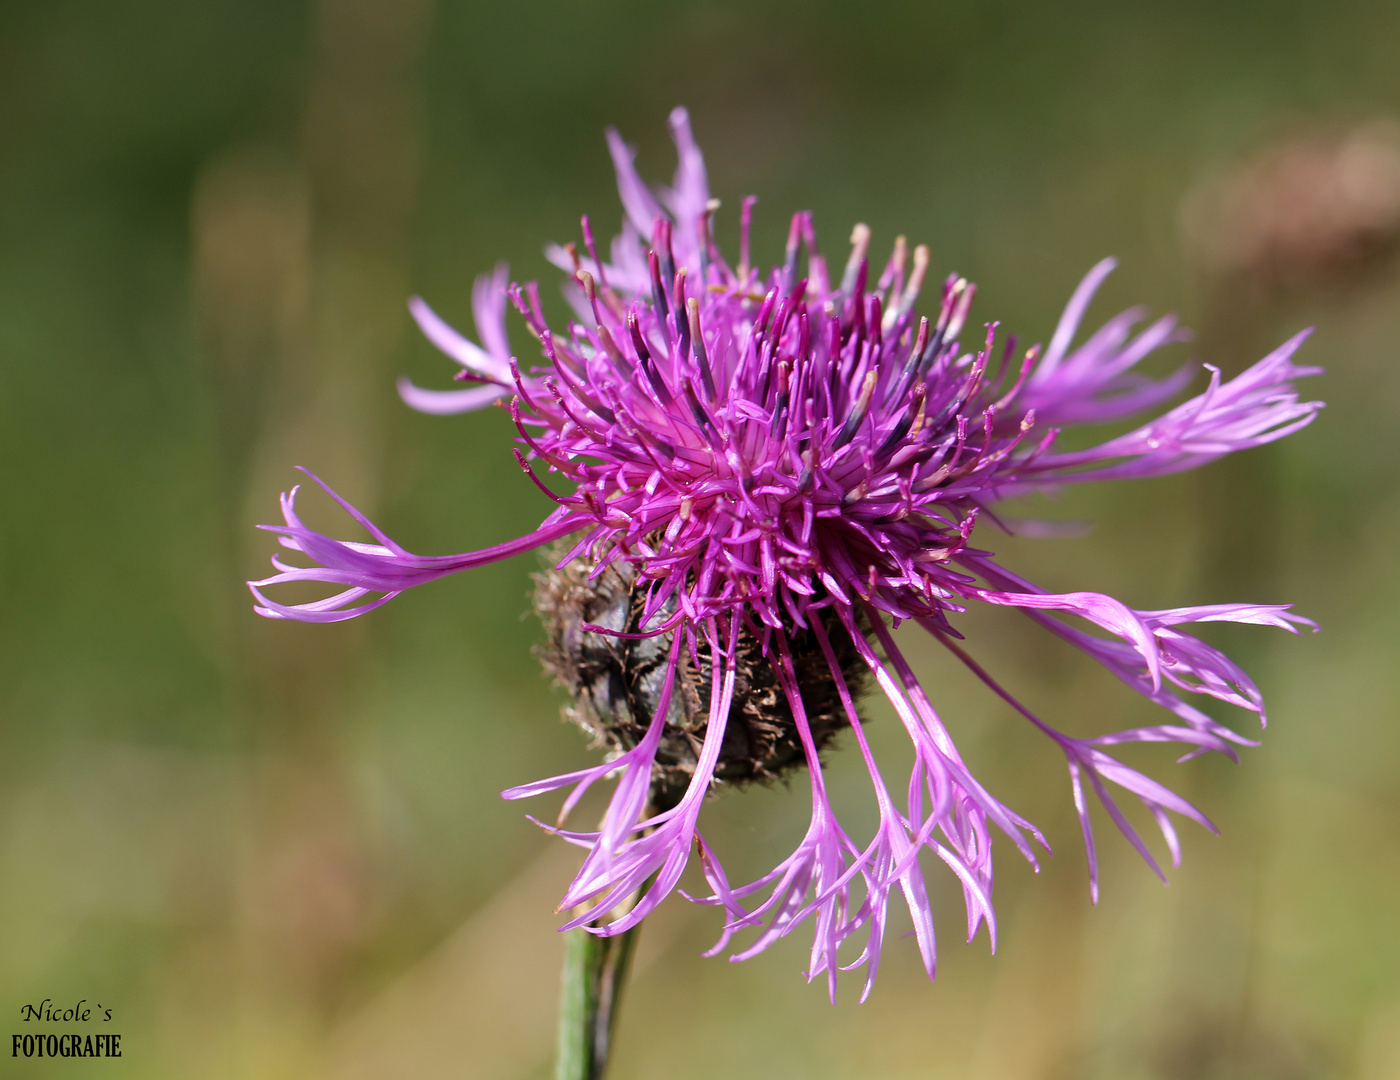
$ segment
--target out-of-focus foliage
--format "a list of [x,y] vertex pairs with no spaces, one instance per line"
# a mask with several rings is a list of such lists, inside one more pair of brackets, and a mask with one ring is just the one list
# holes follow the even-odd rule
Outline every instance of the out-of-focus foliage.
[[[4,1075],[263,1078],[538,1077],[547,1073],[560,948],[550,913],[574,856],[546,841],[496,789],[589,760],[533,659],[527,557],[410,594],[355,624],[326,627],[261,622],[239,582],[266,566],[276,493],[312,466],[415,551],[456,552],[526,532],[547,508],[511,460],[504,414],[440,420],[408,413],[392,391],[397,374],[443,386],[451,366],[411,331],[403,300],[414,291],[469,329],[470,281],[503,257],[559,303],[541,244],[574,237],[580,211],[610,231],[620,218],[600,132],[614,122],[638,145],[644,174],[669,177],[664,115],[687,103],[721,198],[720,240],[733,242],[739,197],[758,192],[756,249],[776,259],[791,209],[811,208],[829,256],[859,219],[887,246],[899,231],[981,285],[976,313],[1043,340],[1076,280],[1105,253],[1123,260],[1096,312],[1138,301],[1181,312],[1198,337],[1162,365],[1195,357],[1234,371],[1306,323],[1319,326],[1303,357],[1331,371],[1312,388],[1331,408],[1303,435],[1194,475],[1077,493],[1035,513],[1097,523],[1077,541],[982,536],[1048,588],[1105,590],[1140,608],[1235,600],[1296,601],[1325,631],[1301,640],[1221,633],[1269,697],[1273,728],[1241,765],[1131,757],[1202,804],[1224,835],[1185,834],[1185,864],[1165,891],[1122,842],[1106,842],[1103,900],[1092,908],[1063,764],[999,702],[931,652],[919,659],[968,756],[1000,796],[1045,828],[1058,853],[1040,876],[1002,858],[1000,954],[960,944],[954,883],[944,882],[940,981],[926,984],[913,949],[891,946],[872,1002],[831,1007],[802,981],[798,941],[738,967],[696,956],[718,930],[717,915],[673,901],[648,925],[619,1033],[615,1076],[1071,1078],[1400,1078],[1400,663],[1400,300],[1385,235],[1340,270],[1220,262],[1221,243],[1291,216],[1270,162],[1322,158],[1400,115],[1400,6],[1373,2],[835,4],[560,2],[70,0],[0,6],[0,1003],[18,1033],[25,1002],[85,998],[113,1008],[124,1058],[100,1063],[0,1058]],[[1098,730],[1145,721],[1145,704],[1007,611],[969,616],[985,658],[1043,715]],[[801,786],[716,800],[707,832],[739,875],[790,847],[807,811]],[[834,755],[833,795],[858,812],[869,794]],[[1357,189],[1322,164],[1302,192]],[[876,710],[871,736],[898,755],[891,719]],[[345,530],[328,506],[306,499],[311,521]],[[1241,226],[1238,207],[1284,201]]]

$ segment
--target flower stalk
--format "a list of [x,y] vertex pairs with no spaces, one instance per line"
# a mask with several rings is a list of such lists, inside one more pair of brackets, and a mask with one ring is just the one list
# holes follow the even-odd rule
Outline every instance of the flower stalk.
[[623,933],[612,936],[600,936],[579,928],[566,933],[557,1042],[555,1080],[602,1080],[606,1073],[618,1012],[640,929],[638,925]]

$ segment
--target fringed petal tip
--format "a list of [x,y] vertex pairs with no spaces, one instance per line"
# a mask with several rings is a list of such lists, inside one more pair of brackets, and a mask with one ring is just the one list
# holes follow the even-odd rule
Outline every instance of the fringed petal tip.
[[[274,556],[272,563],[278,574],[248,583],[259,603],[255,609],[263,616],[311,622],[341,622],[373,610],[407,589],[477,566],[537,548],[583,527],[589,521],[564,513],[552,514],[540,528],[520,538],[489,548],[446,556],[419,556],[401,547],[357,509],[307,469],[298,466],[379,543],[338,540],[306,527],[294,510],[298,487],[280,497],[284,524],[260,526],[279,535],[279,543],[310,558],[314,566],[290,566]],[[296,582],[344,585],[344,591],[324,599],[290,605],[273,601],[264,594],[263,588]],[[354,603],[370,593],[386,594],[366,604]]]
[[369,594],[371,590],[353,588],[319,601],[297,605],[284,605],[271,600],[260,591],[260,586],[286,581],[282,574],[273,578],[245,582],[258,602],[254,606],[255,613],[270,620],[286,620],[324,624],[351,620],[381,606],[399,594],[397,592],[387,593],[367,603],[355,605],[355,601]]
[[[1000,490],[1003,497],[1052,487],[1064,482],[1085,482],[1166,475],[1203,465],[1227,454],[1266,445],[1297,432],[1311,424],[1325,404],[1320,401],[1301,401],[1293,381],[1324,373],[1322,368],[1293,365],[1291,358],[1312,331],[1310,327],[1298,333],[1234,378],[1223,382],[1218,367],[1203,365],[1211,375],[1205,391],[1134,431],[1085,450],[1062,453],[1045,453],[1026,461],[1021,475]],[[1038,391],[1034,377],[1025,391],[1032,398]],[[1061,371],[1044,381],[1061,380]]]
[[[1045,609],[1071,610],[1104,626],[1119,620],[1095,619],[1079,597],[1066,596],[1020,604],[1028,615],[1098,660],[1144,696],[1174,711],[1185,724],[1138,728],[1086,739],[1071,738],[1049,726],[1006,691],[956,644],[935,632],[935,636],[993,690],[1054,741],[1067,757],[1074,799],[1089,862],[1091,895],[1097,903],[1098,889],[1097,850],[1088,808],[1087,787],[1148,866],[1165,882],[1165,874],[1105,785],[1107,781],[1133,794],[1156,821],[1175,867],[1181,863],[1180,841],[1167,812],[1180,814],[1216,834],[1217,827],[1202,811],[1164,785],[1123,764],[1101,748],[1135,742],[1173,742],[1190,748],[1183,761],[1212,750],[1238,761],[1235,745],[1258,745],[1223,726],[1176,696],[1168,687],[1149,681],[1138,635],[1123,634],[1124,626],[1114,628],[1123,640],[1105,641],[1068,626],[1047,614]],[[1264,723],[1262,696],[1247,675],[1220,652],[1172,627],[1188,622],[1229,621],[1266,625],[1294,632],[1311,621],[1289,613],[1287,605],[1232,604],[1147,612],[1123,610],[1154,639],[1152,648],[1160,653],[1162,675],[1179,689],[1205,694],[1257,713]],[[982,561],[978,571],[1001,587],[1022,590],[1017,599],[1036,594],[1032,585]],[[1004,596],[992,602],[1013,602]]]

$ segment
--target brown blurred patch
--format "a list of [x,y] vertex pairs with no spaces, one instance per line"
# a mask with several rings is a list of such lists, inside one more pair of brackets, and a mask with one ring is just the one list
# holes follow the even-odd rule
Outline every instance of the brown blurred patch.
[[1270,1026],[1250,1025],[1241,1030],[1227,1018],[1190,1009],[1187,1005],[1159,1041],[1152,1056],[1155,1061],[1155,1074],[1166,1080],[1222,1080],[1237,1077],[1266,1077],[1270,1080],[1309,1080],[1316,1077],[1337,1075],[1336,1062],[1330,1061],[1324,1048],[1307,1037],[1306,1032],[1298,1027],[1284,1027],[1275,1020]]
[[1218,178],[1194,189],[1182,203],[1181,222],[1190,253],[1210,275],[1262,297],[1352,288],[1393,272],[1400,243],[1400,123],[1385,118],[1347,128],[1310,131],[1275,140]]
[[274,959],[275,977],[287,982],[289,991],[326,1009],[369,925],[374,903],[383,889],[376,889],[370,850],[347,782],[330,769],[287,760],[265,770],[264,786],[277,805],[268,808],[265,832],[245,883],[248,927]]

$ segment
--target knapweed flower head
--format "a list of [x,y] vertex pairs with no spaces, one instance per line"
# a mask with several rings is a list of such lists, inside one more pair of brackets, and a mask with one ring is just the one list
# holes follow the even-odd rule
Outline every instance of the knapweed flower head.
[[[1166,475],[1281,438],[1309,424],[1321,405],[1299,400],[1291,380],[1317,371],[1292,364],[1302,333],[1229,382],[1212,368],[1203,392],[1129,432],[1080,451],[1056,449],[1062,427],[1118,420],[1159,406],[1186,386],[1191,370],[1152,380],[1134,369],[1152,350],[1182,337],[1170,316],[1135,331],[1143,313],[1127,310],[1074,346],[1081,318],[1113,262],[1100,262],[1077,288],[1047,346],[1018,351],[991,322],[964,341],[975,286],[956,275],[930,286],[928,250],[899,242],[885,265],[869,262],[870,230],[857,225],[844,269],[834,277],[819,253],[811,214],[794,214],[782,263],[766,271],[753,264],[748,236],[753,199],[742,203],[740,256],[731,265],[715,245],[705,168],[682,109],[670,117],[680,163],[671,189],[648,188],[616,132],[608,133],[626,219],[604,260],[585,217],[581,244],[550,249],[576,317],[559,330],[546,321],[535,284],[511,285],[504,268],[478,282],[473,305],[480,345],[466,339],[415,298],[410,309],[428,338],[459,365],[469,389],[429,390],[401,383],[403,400],[426,413],[458,413],[498,403],[518,428],[516,461],[556,506],[533,533],[480,551],[432,557],[410,553],[335,495],[375,542],[339,541],[305,527],[285,494],[280,543],[312,561],[251,584],[261,615],[326,623],[360,616],[413,586],[534,548],[549,547],[554,568],[540,578],[538,600],[550,637],[545,660],[575,695],[574,713],[611,751],[599,765],[504,791],[511,800],[569,788],[555,831],[587,852],[561,902],[572,926],[607,935],[630,929],[674,890],[694,851],[711,892],[692,898],[724,910],[719,952],[742,930],[757,933],[732,959],[750,958],[805,922],[813,926],[809,979],[865,964],[870,993],[893,895],[903,895],[929,977],[935,973],[935,932],[919,853],[930,848],[961,881],[970,939],[985,921],[994,948],[992,830],[1000,831],[1034,865],[1042,834],[974,777],[891,631],[913,621],[1064,752],[1097,896],[1090,794],[1159,876],[1158,863],[1119,805],[1124,793],[1144,804],[1179,862],[1172,814],[1214,827],[1193,804],[1112,756],[1119,743],[1174,742],[1191,756],[1253,744],[1190,702],[1202,694],[1265,717],[1261,693],[1240,668],[1184,627],[1219,620],[1293,629],[1308,622],[1279,605],[1235,604],[1143,611],[1096,592],[1051,593],[1002,566],[979,542],[998,500],[1075,483]],[[972,602],[1017,608],[1171,714],[1164,723],[1083,739],[1063,734],[1005,691],[964,648],[957,618]],[[697,827],[703,803],[716,784],[782,775],[805,766],[811,794],[811,824],[791,855],[755,882],[732,883]],[[826,790],[820,753],[837,731],[850,727],[879,809],[874,837],[853,837],[841,824]],[[886,776],[867,743],[856,700],[869,683],[886,695],[915,750],[910,776]],[[586,790],[608,776],[617,782],[597,830],[567,831],[562,822]],[[334,584],[343,590],[311,603],[280,604],[267,587],[300,580]],[[538,359],[522,365],[506,338],[508,303],[538,343]]]

